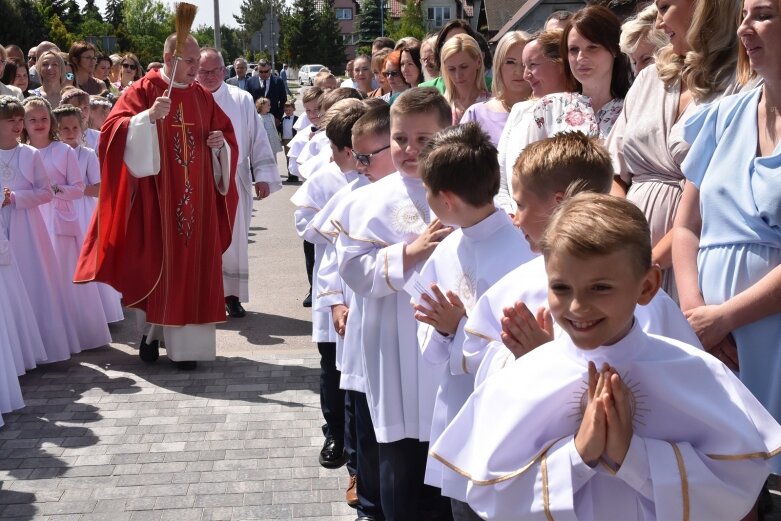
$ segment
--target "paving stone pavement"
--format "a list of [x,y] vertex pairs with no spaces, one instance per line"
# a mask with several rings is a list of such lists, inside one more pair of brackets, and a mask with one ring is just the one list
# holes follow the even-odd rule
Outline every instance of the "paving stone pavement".
[[113,345],[75,355],[70,361],[40,367],[20,379],[27,407],[4,417],[6,425],[0,429],[0,520],[100,521],[277,520],[353,520],[356,514],[343,500],[348,480],[346,469],[328,470],[319,466],[317,457],[323,441],[318,391],[319,357],[310,339],[310,314],[300,306],[307,288],[300,242],[294,233],[290,197],[296,187],[289,185],[266,201],[256,202],[251,235],[251,299],[247,316],[218,327],[218,359],[191,372],[180,372],[163,356],[154,364],[145,364],[137,358],[137,329],[133,315],[112,327]]

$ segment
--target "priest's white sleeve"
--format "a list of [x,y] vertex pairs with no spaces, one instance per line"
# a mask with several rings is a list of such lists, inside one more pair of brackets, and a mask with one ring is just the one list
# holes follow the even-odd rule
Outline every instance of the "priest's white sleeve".
[[342,261],[339,267],[339,272],[346,284],[357,294],[365,297],[378,298],[390,295],[402,290],[405,283],[405,279],[403,267],[403,257],[406,244],[402,242],[380,248],[373,242],[348,236],[344,231],[338,238],[337,245]]
[[228,192],[230,184],[231,150],[226,141],[223,141],[223,146],[218,149],[211,149],[213,174],[216,188],[221,195],[225,196]]
[[133,177],[140,178],[156,175],[160,172],[160,155],[156,123],[151,122],[148,109],[130,118],[128,129],[124,155],[123,159]]

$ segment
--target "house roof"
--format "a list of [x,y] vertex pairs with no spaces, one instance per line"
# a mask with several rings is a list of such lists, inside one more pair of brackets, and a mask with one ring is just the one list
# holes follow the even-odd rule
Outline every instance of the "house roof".
[[483,0],[485,11],[488,31],[493,32],[500,30],[504,26],[506,21],[510,19],[519,9],[519,4],[527,3],[527,0],[494,0]]
[[[507,22],[503,24],[496,34],[491,38],[490,42],[495,43],[499,41],[503,35],[510,31],[530,12],[542,2],[542,0],[523,0],[523,4],[515,12],[512,16],[507,17],[497,18],[499,20],[507,20]],[[492,14],[489,14],[489,8],[491,4],[504,2],[507,0],[483,0],[487,2],[486,7],[486,15],[489,21],[489,29],[493,29],[497,26],[491,26]]]

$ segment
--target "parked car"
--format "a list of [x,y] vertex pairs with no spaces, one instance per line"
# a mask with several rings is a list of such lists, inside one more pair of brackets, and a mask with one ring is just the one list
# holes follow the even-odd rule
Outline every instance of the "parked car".
[[301,86],[306,85],[312,86],[313,84],[314,78],[319,71],[325,67],[319,64],[309,64],[301,67],[298,74],[298,81]]

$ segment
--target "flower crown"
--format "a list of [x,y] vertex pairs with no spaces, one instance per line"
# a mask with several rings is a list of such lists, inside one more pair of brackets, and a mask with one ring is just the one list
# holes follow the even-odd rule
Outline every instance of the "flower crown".
[[68,90],[65,94],[62,95],[61,99],[61,103],[68,103],[69,100],[75,97],[86,96],[88,99],[90,94],[80,89],[73,88]]
[[19,99],[13,96],[7,95],[3,95],[1,96],[0,97],[0,109],[4,109],[10,104],[15,103],[21,105],[23,104],[19,100]]

